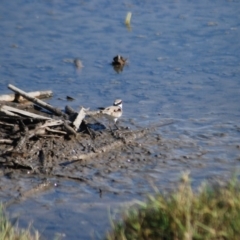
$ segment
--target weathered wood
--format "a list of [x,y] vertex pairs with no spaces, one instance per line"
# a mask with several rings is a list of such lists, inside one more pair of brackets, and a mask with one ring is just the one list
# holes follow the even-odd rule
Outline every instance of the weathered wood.
[[[42,99],[47,98],[49,98],[53,96],[53,92],[49,90],[45,91],[39,91],[29,92],[28,95],[34,98]],[[15,94],[15,101],[20,102],[25,102],[26,100],[25,98],[18,94]]]
[[70,126],[69,125],[67,122],[64,122],[63,127],[64,125],[64,128],[68,134],[72,135],[76,135],[77,134],[75,130]]
[[4,109],[2,107],[0,108],[0,112],[1,112],[8,116],[15,117],[19,117],[19,115],[15,114],[8,110]]
[[32,113],[22,110],[20,110],[16,108],[4,105],[4,106],[1,107],[1,110],[6,110],[6,111],[15,113],[23,115],[29,117],[36,119],[52,119],[50,118],[36,114]]
[[50,105],[36,98],[30,96],[25,92],[18,88],[10,84],[9,83],[8,88],[19,94],[30,101],[50,111],[51,112],[52,112],[58,116],[66,116],[61,110]]
[[51,120],[53,119],[46,121],[45,123],[39,126],[39,125],[34,129],[30,131],[29,136],[29,138],[33,138],[31,137],[36,136],[44,135],[46,134],[46,130],[54,132],[55,131],[59,133],[61,132],[63,135],[63,133],[66,134],[66,132],[64,132],[57,130],[50,130],[49,126],[50,127],[56,126],[63,125],[63,120]]
[[47,134],[46,133],[46,132],[45,128],[40,128],[42,127],[38,128],[37,128],[33,130],[29,131],[29,137],[28,138],[30,139],[35,136],[39,136]]
[[24,149],[26,142],[28,139],[29,137],[27,132],[25,135],[20,138],[15,148],[14,147],[15,151],[17,151],[18,153],[19,150]]
[[[20,95],[18,94],[6,94],[4,95],[0,95],[0,101],[5,101],[9,102],[13,101],[22,102],[28,101]],[[32,97],[41,99],[42,98],[48,98],[52,96],[53,95],[52,91],[48,90],[46,91],[40,91],[28,92],[27,94]]]
[[16,125],[8,123],[7,123],[0,121],[0,125],[9,126],[10,127],[14,127]]
[[46,138],[61,138],[63,137],[55,134],[56,135],[44,134],[42,135],[38,135],[39,137]]
[[0,143],[12,144],[13,142],[13,140],[7,139],[0,139]]
[[85,118],[86,114],[84,108],[81,108],[78,115],[73,123],[74,128],[77,132],[79,129],[83,119]]
[[39,127],[41,128],[50,127],[63,125],[64,121],[62,120],[54,120],[52,119],[47,121],[41,126]]
[[3,102],[7,101],[5,102],[11,102],[15,100],[15,94],[3,94],[5,95],[0,95],[0,101],[5,101]]
[[48,127],[46,127],[46,130],[49,132],[55,133],[59,134],[66,135],[67,133],[63,131],[52,129],[51,129]]

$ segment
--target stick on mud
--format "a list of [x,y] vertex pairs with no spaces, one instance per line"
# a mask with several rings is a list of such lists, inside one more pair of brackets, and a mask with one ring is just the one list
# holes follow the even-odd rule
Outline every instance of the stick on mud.
[[32,97],[27,93],[16,87],[10,84],[9,83],[8,88],[22,96],[32,102],[50,111],[51,112],[52,112],[58,116],[62,116],[66,115],[60,110],[61,109],[55,108],[52,106],[36,98]]

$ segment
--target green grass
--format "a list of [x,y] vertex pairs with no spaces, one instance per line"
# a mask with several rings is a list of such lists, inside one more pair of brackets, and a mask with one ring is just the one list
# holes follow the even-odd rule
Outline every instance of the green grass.
[[0,205],[0,240],[36,240],[40,239],[39,233],[36,230],[35,235],[33,235],[30,233],[30,229],[24,230],[18,228],[17,226],[13,226],[7,219],[3,213],[2,207]]
[[147,202],[139,202],[136,206],[129,209],[124,213],[120,222],[114,222],[111,231],[107,233],[105,239],[110,240],[139,239],[151,239],[166,240],[171,239],[175,240],[206,239],[212,240],[221,239],[240,239],[240,185],[238,180],[234,177],[225,187],[213,186],[205,184],[198,193],[193,193],[188,176],[184,176],[177,190],[166,195],[158,193],[156,196],[149,196]]

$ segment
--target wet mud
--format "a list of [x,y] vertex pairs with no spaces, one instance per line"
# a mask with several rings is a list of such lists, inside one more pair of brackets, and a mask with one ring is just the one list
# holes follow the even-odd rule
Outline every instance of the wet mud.
[[[2,178],[12,179],[15,183],[24,176],[31,176],[42,181],[35,181],[26,188],[19,190],[17,195],[7,203],[7,205],[12,203],[15,198],[30,197],[35,194],[43,192],[55,187],[56,180],[52,182],[46,179],[72,180],[80,182],[93,189],[101,194],[106,192],[110,193],[119,194],[126,192],[137,194],[141,194],[149,190],[149,185],[142,184],[142,181],[158,183],[158,187],[162,185],[170,187],[171,177],[172,171],[176,180],[176,172],[178,173],[177,178],[185,171],[199,172],[202,180],[206,173],[209,177],[211,170],[220,172],[226,168],[229,160],[221,156],[221,152],[219,152],[217,161],[211,158],[212,150],[214,147],[220,149],[222,144],[226,149],[227,134],[222,133],[200,134],[196,137],[189,136],[187,132],[177,138],[165,137],[169,132],[174,132],[176,122],[169,120],[147,128],[141,128],[129,122],[120,123],[119,130],[111,130],[96,123],[96,125],[89,120],[88,127],[88,131],[79,132],[76,136],[68,135],[61,136],[55,135],[51,135],[47,136],[43,135],[26,138],[23,131],[20,126],[17,131],[15,122],[15,132],[12,125],[1,127],[1,135],[5,140],[8,135],[8,139],[12,140],[12,144],[1,144],[0,169]],[[238,153],[239,145],[228,143],[228,147],[233,149]],[[237,157],[233,157],[233,161],[238,165]],[[167,173],[168,184],[163,180]],[[136,183],[142,186],[138,189],[135,185]],[[9,188],[3,185],[0,188]],[[224,179],[223,175],[220,179]]]
[[[20,178],[25,175],[29,176],[52,178],[70,179],[83,182],[101,193],[105,190],[116,193],[119,191],[111,187],[112,183],[120,180],[114,180],[114,174],[119,172],[119,170],[128,170],[129,168],[133,171],[140,169],[149,164],[153,164],[159,157],[164,158],[164,155],[156,154],[154,148],[161,149],[164,145],[160,136],[155,130],[175,123],[171,120],[146,128],[142,128],[131,123],[124,122],[125,126],[120,126],[116,129],[109,128],[91,117],[87,117],[82,121],[81,126],[75,134],[66,130],[66,125],[71,128],[70,123],[66,124],[66,116],[56,117],[36,110],[34,105],[25,105],[14,104],[20,109],[26,109],[30,112],[36,112],[41,116],[48,117],[52,120],[30,118],[18,116],[1,115],[0,130],[1,139],[0,152],[0,165],[1,177],[5,178],[12,179],[16,182],[18,177]],[[26,189],[18,191],[18,195],[11,199],[5,204],[7,206],[23,198],[29,197],[39,192],[45,191],[55,185],[44,180],[39,183],[34,183]],[[101,179],[108,179],[105,184]],[[46,126],[51,126],[51,129],[47,128],[46,132]],[[74,116],[70,114],[69,119]],[[5,188],[4,183],[1,188]]]
[[[0,145],[1,152],[0,163],[0,179],[1,199],[8,211],[19,214],[21,219],[24,219],[26,228],[34,216],[34,226],[38,229],[46,229],[44,235],[54,237],[57,232],[64,236],[73,237],[80,236],[88,239],[92,232],[98,231],[102,236],[109,226],[110,219],[107,215],[109,206],[117,208],[123,203],[131,203],[133,199],[140,199],[150,192],[154,192],[154,185],[162,191],[176,188],[176,184],[183,172],[189,171],[193,180],[193,185],[198,186],[205,179],[212,181],[225,182],[239,165],[239,146],[237,139],[229,142],[229,136],[238,135],[239,130],[238,126],[219,125],[215,130],[207,130],[200,133],[194,133],[189,130],[180,131],[179,122],[168,119],[149,127],[139,127],[132,121],[119,121],[118,130],[112,130],[90,118],[86,118],[84,124],[88,127],[74,135],[68,134],[62,135],[57,132],[46,135],[35,135],[31,138],[27,137],[38,123],[44,124],[40,121],[18,120],[13,122],[7,121],[9,125],[1,124],[1,139],[11,139],[12,143],[4,143]],[[82,219],[79,227],[85,231],[79,232],[72,222]],[[233,153],[230,158],[229,151]],[[73,219],[67,224],[69,218]],[[49,220],[45,221],[47,215]],[[1,122],[5,122],[2,117]],[[60,131],[63,129],[54,129]]]

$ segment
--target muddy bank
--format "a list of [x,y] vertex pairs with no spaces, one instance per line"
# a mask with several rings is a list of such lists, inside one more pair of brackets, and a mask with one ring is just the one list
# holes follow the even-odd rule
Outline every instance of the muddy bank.
[[[125,122],[124,126],[120,124],[117,128],[113,129],[108,122],[105,124],[98,120],[99,112],[90,112],[82,107],[79,113],[66,106],[65,113],[35,98],[30,97],[23,90],[18,90],[18,93],[29,99],[33,104],[24,104],[13,102],[1,102],[0,129],[1,142],[0,149],[0,165],[1,175],[11,179],[13,177],[16,181],[17,177],[25,174],[35,176],[44,176],[48,178],[56,177],[81,181],[98,190],[100,194],[108,187],[104,186],[99,186],[99,182],[95,182],[96,178],[110,176],[121,169],[127,170],[130,166],[133,171],[154,163],[156,159],[165,158],[161,153],[157,154],[154,148],[161,149],[164,145],[160,135],[155,130],[175,123],[170,120],[157,124],[148,128],[142,128],[131,122]],[[18,200],[46,190],[55,185],[47,181],[43,181],[38,184],[35,184],[28,189],[21,190],[18,196]],[[7,205],[11,204],[17,199],[12,199]],[[44,107],[49,112],[43,111]],[[112,178],[112,182],[116,181]]]
[[[235,169],[239,168],[239,126],[225,123],[214,125],[214,128],[205,128],[202,132],[184,129],[181,125],[187,123],[177,120],[165,119],[148,127],[142,127],[127,119],[120,119],[117,129],[111,130],[108,122],[95,116],[84,116],[78,128],[73,124],[81,112],[74,111],[66,112],[60,116],[36,108],[34,104],[2,103],[1,107],[6,105],[14,108],[3,108],[13,112],[19,116],[10,116],[4,113],[0,117],[0,133],[2,142],[0,146],[0,178],[1,200],[9,212],[19,215],[26,227],[34,218],[34,227],[40,230],[44,229],[44,235],[53,238],[57,232],[62,236],[89,238],[91,232],[99,232],[103,235],[110,223],[108,212],[109,206],[117,209],[124,203],[131,204],[133,199],[141,199],[156,187],[162,191],[175,188],[182,172],[190,171],[194,187],[199,186],[202,181],[206,179],[220,183],[229,178]],[[207,127],[207,119],[190,119],[187,125],[204,121]],[[81,218],[80,228],[84,230],[80,233],[73,223],[78,222]],[[29,113],[36,114],[29,117],[25,115]],[[27,111],[17,113],[16,109]]]
[[[181,173],[185,171],[190,171],[194,186],[199,186],[202,181],[206,179],[213,181],[223,182],[230,177],[233,171],[239,167],[239,161],[237,157],[239,153],[239,146],[236,141],[228,142],[229,137],[232,133],[225,133],[224,126],[213,131],[205,131],[200,134],[194,134],[190,131],[185,131],[177,135],[176,131],[180,132],[178,122],[173,123],[162,127],[140,128],[129,121],[119,121],[119,131],[112,132],[107,128],[101,128],[95,131],[95,139],[86,133],[80,133],[75,137],[41,137],[29,140],[25,146],[27,157],[19,156],[1,157],[1,179],[0,184],[1,198],[10,213],[15,217],[19,217],[21,226],[27,227],[30,221],[34,221],[34,228],[43,231],[43,235],[52,238],[58,233],[62,236],[90,239],[94,236],[104,235],[105,231],[110,227],[109,208],[111,206],[112,211],[127,203],[131,204],[134,199],[142,199],[147,194],[154,191],[153,186],[157,187],[161,191],[175,188]],[[17,159],[21,164],[15,165],[8,164]],[[229,151],[233,153],[229,158],[223,154]],[[82,159],[74,159],[75,156],[82,156]],[[110,150],[108,146],[114,146]],[[231,130],[236,132],[237,128]]]

